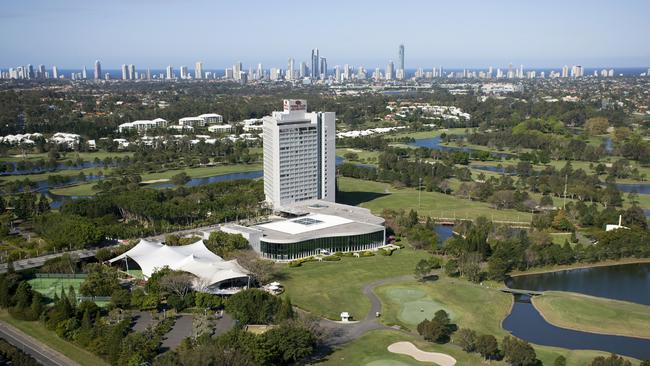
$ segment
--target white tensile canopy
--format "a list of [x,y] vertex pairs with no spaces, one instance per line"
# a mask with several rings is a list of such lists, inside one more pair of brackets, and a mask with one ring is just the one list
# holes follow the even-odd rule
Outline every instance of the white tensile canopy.
[[179,246],[170,246],[157,242],[141,239],[138,244],[123,254],[109,260],[110,263],[129,258],[137,263],[140,267],[144,276],[148,278],[157,270],[166,266],[173,270],[185,271],[196,276],[195,287],[205,288],[210,287],[224,281],[244,278],[248,277],[249,272],[234,260],[227,261],[210,251],[201,240],[189,245]]

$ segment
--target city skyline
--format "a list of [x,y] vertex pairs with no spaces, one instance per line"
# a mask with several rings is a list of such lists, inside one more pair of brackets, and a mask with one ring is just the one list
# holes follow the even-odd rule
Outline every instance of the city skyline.
[[[539,68],[578,64],[588,67],[642,67],[650,64],[650,52],[644,45],[644,35],[650,33],[650,25],[643,16],[650,11],[650,2],[631,0],[621,2],[603,1],[546,2],[543,7],[508,0],[486,9],[480,1],[470,0],[458,4],[449,2],[412,2],[400,7],[381,2],[331,3],[331,11],[344,10],[335,27],[329,27],[327,32],[296,32],[311,25],[310,7],[289,0],[273,7],[259,0],[224,5],[201,1],[184,2],[169,0],[162,3],[147,1],[128,3],[130,12],[120,11],[125,2],[117,2],[111,7],[73,0],[55,4],[41,0],[29,0],[22,3],[5,4],[0,30],[5,36],[0,67],[6,68],[25,63],[55,65],[60,69],[75,68],[101,59],[104,69],[119,69],[122,64],[146,65],[160,70],[169,65],[188,65],[190,70],[198,59],[208,68],[224,68],[236,61],[252,65],[260,63],[282,68],[290,57],[310,65],[309,50],[317,47],[330,65],[345,64],[384,68],[389,60],[397,62],[396,46],[403,43],[406,48],[405,69],[438,65],[461,68],[474,68],[489,65],[523,64]],[[160,27],[160,23],[181,24],[191,21],[192,27]],[[177,9],[184,6],[202,9],[189,15]],[[273,27],[267,27],[268,19],[290,19],[291,22],[273,22]],[[32,47],[42,34],[47,34],[46,41]],[[366,11],[369,6],[391,11]],[[393,26],[398,19],[401,27]]]

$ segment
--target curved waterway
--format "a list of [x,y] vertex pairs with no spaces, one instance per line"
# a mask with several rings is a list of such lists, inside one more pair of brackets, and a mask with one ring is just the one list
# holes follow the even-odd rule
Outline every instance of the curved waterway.
[[[650,263],[642,263],[588,268],[546,273],[517,276],[507,281],[507,285],[512,288],[540,291],[552,290],[557,291],[570,291],[589,295],[650,305]],[[583,349],[600,350],[640,359],[650,359],[650,340],[630,337],[597,334],[561,328],[548,323],[534,307],[527,296],[515,296],[515,302],[511,314],[503,321],[503,327],[514,335],[535,344],[573,349]]]
[[[247,179],[255,179],[263,177],[263,170],[255,171],[215,175],[199,178],[192,178],[185,186],[190,187],[219,182],[232,180]],[[39,181],[38,184],[37,191],[45,194],[52,199],[50,206],[52,208],[60,208],[66,200],[71,200],[82,198],[88,198],[85,196],[71,196],[57,195],[48,191],[55,186],[50,186],[47,181]],[[169,182],[162,182],[149,185],[147,187],[162,189],[175,187],[173,183]],[[340,156],[336,156],[336,165],[339,165],[344,162],[344,158]],[[98,180],[101,177],[89,176],[87,180],[92,181]],[[75,176],[72,181],[65,184],[66,185],[78,182]]]
[[107,168],[103,163],[97,163],[93,161],[84,161],[79,164],[75,164],[59,163],[51,167],[41,166],[30,168],[19,168],[20,164],[17,162],[10,162],[4,163],[13,166],[11,171],[0,172],[0,176],[17,175],[40,174],[42,173],[62,171],[65,170],[78,170],[98,167]]
[[[420,147],[425,147],[436,150],[443,151],[462,151],[470,153],[479,151],[479,150],[466,147],[447,146],[441,143],[441,137],[437,136],[437,137],[417,139],[409,145]],[[500,152],[490,152],[491,156],[503,159],[515,157],[515,155],[510,153]]]

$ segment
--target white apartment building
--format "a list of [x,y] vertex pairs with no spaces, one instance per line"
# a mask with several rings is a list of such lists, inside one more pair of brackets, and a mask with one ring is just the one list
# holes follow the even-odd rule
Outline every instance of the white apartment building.
[[204,123],[210,125],[215,124],[222,124],[223,122],[223,116],[220,115],[215,113],[210,113],[206,114],[203,114],[198,116],[198,118],[201,118],[206,122]]
[[203,118],[197,117],[186,117],[179,119],[179,125],[184,126],[197,127],[201,127],[205,126],[205,121]]
[[249,132],[261,132],[263,129],[263,119],[251,118],[253,119],[246,119],[241,122],[244,126],[243,127],[243,131],[248,133]]
[[135,129],[139,132],[144,132],[150,129],[167,127],[168,121],[161,118],[157,118],[153,120],[139,120],[131,122],[120,124],[118,127],[119,132],[123,132],[127,130]]
[[223,117],[218,114],[211,113],[209,114],[204,114],[194,117],[184,117],[179,120],[179,125],[185,126],[196,127],[203,127],[207,125],[216,124],[223,124]]
[[284,100],[284,111],[276,111],[270,116],[263,117],[264,181],[264,187],[266,199],[275,209],[298,202],[315,199],[335,202],[335,141],[336,133],[334,112],[307,112],[306,100]]
[[210,132],[219,134],[224,133],[231,133],[233,130],[233,126],[229,124],[224,124],[222,125],[213,125],[208,127],[208,131]]

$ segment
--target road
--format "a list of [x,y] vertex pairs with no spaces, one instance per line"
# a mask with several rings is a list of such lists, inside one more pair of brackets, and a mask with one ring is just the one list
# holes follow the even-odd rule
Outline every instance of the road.
[[[14,269],[17,271],[43,266],[46,261],[50,259],[59,257],[66,254],[74,255],[81,259],[87,258],[95,256],[98,250],[103,248],[94,248],[92,249],[85,249],[49,254],[31,258],[15,261],[13,263]],[[7,263],[2,263],[0,266],[0,274],[7,272]],[[110,249],[119,246],[118,245],[104,247]]]
[[[56,258],[66,254],[76,255],[77,257],[81,259],[93,257],[100,248],[94,248],[90,249],[85,249],[49,254],[31,258],[15,261],[13,263],[14,268],[16,271],[39,267],[43,265],[48,259]],[[209,232],[214,231],[225,224],[216,224],[214,225],[204,226],[191,229],[187,229],[171,232],[161,234],[148,237],[145,239],[159,241],[164,241],[166,236],[171,235],[186,236],[190,235],[203,236],[203,232]],[[0,263],[0,274],[7,272],[7,263]],[[104,247],[110,249],[120,246],[120,244]],[[242,223],[242,221],[233,221],[225,223]]]
[[0,321],[0,337],[30,355],[39,362],[46,366],[79,366],[79,364],[70,359],[23,332],[4,322]]

